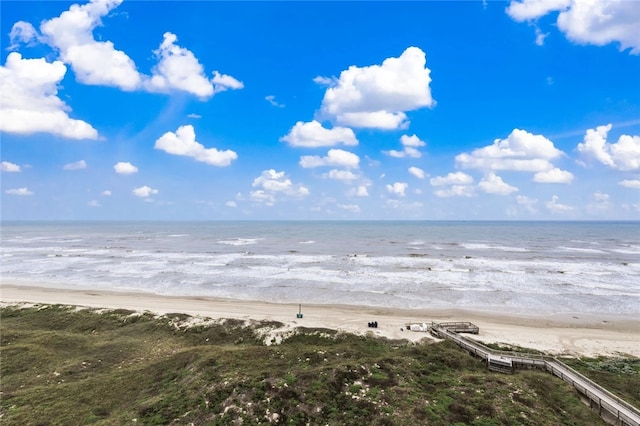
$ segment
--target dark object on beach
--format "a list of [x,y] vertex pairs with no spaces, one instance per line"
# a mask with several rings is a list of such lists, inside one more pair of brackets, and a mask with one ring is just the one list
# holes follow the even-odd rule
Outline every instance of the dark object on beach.
[[296,314],[296,317],[300,319],[303,318],[303,314],[301,312],[301,304],[299,304],[299,313]]
[[372,322],[369,322],[368,325],[369,328],[377,328],[378,326],[378,322],[376,321]]

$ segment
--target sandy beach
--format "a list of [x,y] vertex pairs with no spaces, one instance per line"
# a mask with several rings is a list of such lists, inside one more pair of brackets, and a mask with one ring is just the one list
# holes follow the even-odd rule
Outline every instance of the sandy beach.
[[[0,288],[0,302],[5,305],[18,303],[37,304],[60,304],[91,308],[118,308],[139,311],[149,311],[160,315],[170,313],[184,313],[195,317],[219,319],[268,320],[284,323],[283,332],[296,327],[313,327],[326,328],[362,334],[368,333],[393,339],[407,339],[413,342],[431,338],[428,333],[407,331],[405,326],[410,323],[429,323],[433,321],[471,321],[480,327],[480,334],[472,337],[487,342],[510,344],[539,350],[552,354],[578,356],[640,356],[640,318],[633,318],[582,316],[578,314],[563,316],[509,316],[498,313],[475,312],[466,310],[406,310],[359,306],[302,304],[303,319],[297,318],[299,304],[281,304],[252,301],[195,297],[182,297],[166,296],[149,293],[134,293],[84,289],[74,289],[7,283],[3,282]],[[378,328],[368,328],[367,322],[378,321]]]

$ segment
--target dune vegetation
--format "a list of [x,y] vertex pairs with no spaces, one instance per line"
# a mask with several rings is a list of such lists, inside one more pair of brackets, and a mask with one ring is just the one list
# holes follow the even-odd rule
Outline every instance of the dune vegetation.
[[[449,342],[413,343],[340,333],[333,330],[299,328],[277,339],[273,332],[283,325],[278,323],[248,323],[237,320],[207,321],[176,313],[163,316],[120,310],[100,311],[53,305],[5,306],[0,311],[1,424],[5,425],[46,424],[215,424],[375,425],[408,424],[443,425],[477,425],[604,424],[595,412],[585,405],[571,386],[543,372],[525,371],[509,375],[489,372],[484,363]],[[614,391],[637,404],[640,379],[639,364],[636,359],[606,360],[575,360],[574,366],[587,373],[596,371],[600,384],[619,386]]]

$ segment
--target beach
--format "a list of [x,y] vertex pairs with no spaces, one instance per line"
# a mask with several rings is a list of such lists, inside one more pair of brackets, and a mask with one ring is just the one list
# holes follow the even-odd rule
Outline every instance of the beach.
[[[280,332],[285,333],[297,327],[325,328],[360,334],[371,333],[376,336],[392,339],[406,339],[413,342],[433,340],[429,333],[408,331],[405,325],[428,323],[432,321],[470,321],[480,327],[480,333],[471,337],[487,343],[497,343],[520,346],[562,356],[631,356],[640,357],[640,319],[616,316],[576,315],[517,315],[454,309],[407,309],[328,304],[311,304],[277,303],[205,297],[171,296],[142,292],[131,292],[73,288],[65,288],[19,283],[8,283],[3,280],[0,290],[0,301],[3,305],[24,304],[60,304],[87,308],[126,309],[136,311],[147,311],[160,315],[171,313],[184,313],[199,319],[242,319],[249,324],[253,321],[276,321],[284,324]],[[378,321],[378,328],[368,328],[368,322]],[[303,318],[296,318],[300,308]]]

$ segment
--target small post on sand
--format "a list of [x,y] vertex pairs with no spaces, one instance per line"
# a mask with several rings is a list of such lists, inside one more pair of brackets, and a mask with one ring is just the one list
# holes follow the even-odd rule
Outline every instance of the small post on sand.
[[297,314],[296,315],[297,318],[303,318],[303,314],[301,312],[301,304],[299,304],[299,313]]

